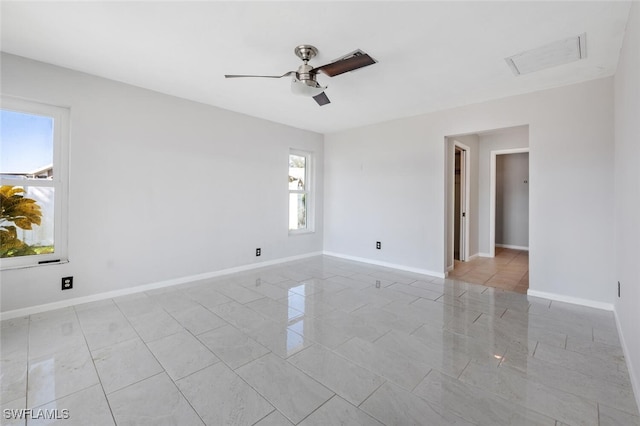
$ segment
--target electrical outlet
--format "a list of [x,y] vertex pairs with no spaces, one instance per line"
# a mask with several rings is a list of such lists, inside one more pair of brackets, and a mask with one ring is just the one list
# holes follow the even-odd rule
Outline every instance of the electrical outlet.
[[376,286],[376,288],[380,288],[381,286],[381,282],[380,280],[376,280],[375,288]]
[[381,243],[382,242],[378,241],[376,243],[376,249],[381,249]]
[[619,280],[618,282],[618,298],[622,297],[621,296],[621,285]]
[[73,288],[73,277],[71,276],[69,277],[63,277],[61,281],[61,290],[68,290]]
[[261,256],[261,248],[256,248],[256,255],[257,257]]

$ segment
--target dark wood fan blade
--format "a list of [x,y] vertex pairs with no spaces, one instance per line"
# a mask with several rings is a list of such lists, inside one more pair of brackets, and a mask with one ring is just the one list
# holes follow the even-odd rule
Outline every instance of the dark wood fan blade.
[[345,58],[342,58],[332,63],[321,66],[313,69],[312,72],[317,72],[319,71],[331,77],[347,72],[371,65],[376,63],[377,61],[367,54],[361,51],[356,51],[353,55]]
[[282,78],[290,75],[295,71],[291,71],[279,76],[257,75],[225,75],[225,78],[244,78],[248,77],[267,78]]
[[313,99],[317,102],[319,106],[322,106],[327,104],[331,102],[325,93],[326,92],[323,92],[318,95],[314,96]]

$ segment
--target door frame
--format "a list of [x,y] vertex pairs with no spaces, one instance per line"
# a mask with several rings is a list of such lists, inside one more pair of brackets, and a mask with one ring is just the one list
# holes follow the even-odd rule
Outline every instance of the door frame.
[[490,257],[495,257],[495,232],[496,226],[495,222],[496,210],[496,159],[497,155],[502,155],[522,153],[529,153],[531,148],[527,147],[525,148],[518,148],[499,150],[491,151],[490,180],[489,218],[489,251]]
[[[469,260],[469,236],[470,232],[469,227],[470,186],[470,177],[471,151],[469,147],[454,139],[453,155],[454,153],[452,172],[452,185],[455,189],[455,153],[458,149],[461,153],[460,161],[461,165],[460,185],[461,183],[460,193],[461,197],[460,202],[460,210],[462,214],[460,221],[461,232],[460,233],[460,261],[465,261]],[[453,243],[455,236],[455,217],[451,217],[452,222],[451,231],[452,233],[451,240]],[[455,190],[452,199],[453,206],[455,206]],[[455,208],[452,208],[453,215],[455,215]],[[453,246],[451,249],[453,253]]]

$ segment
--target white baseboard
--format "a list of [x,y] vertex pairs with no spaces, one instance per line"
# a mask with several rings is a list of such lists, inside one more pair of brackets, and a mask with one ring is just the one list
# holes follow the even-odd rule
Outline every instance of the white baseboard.
[[322,252],[313,252],[306,254],[254,263],[226,269],[187,276],[142,285],[129,288],[105,292],[87,296],[72,298],[56,302],[33,306],[4,312],[0,312],[0,320],[10,319],[67,307],[75,305],[108,299],[176,285],[189,283],[259,268],[322,255]]
[[416,268],[403,265],[380,261],[371,259],[348,255],[333,252],[325,251],[324,250],[323,254],[329,256],[365,263],[380,266],[426,275],[433,276],[441,278],[445,278],[445,273],[432,271],[419,268]]
[[617,312],[614,305],[614,316],[616,323],[618,334],[623,351],[627,368],[629,374],[632,387],[636,401],[637,407],[640,407],[640,377],[636,374],[640,374],[640,372],[636,372],[633,366],[630,362],[631,358],[632,359],[627,346],[625,340],[619,320]]
[[474,254],[470,256],[469,257],[466,261],[471,261],[478,257],[480,257],[480,253],[475,253],[477,254]]
[[488,253],[479,252],[477,255],[477,256],[487,258],[493,258],[494,256],[492,254]]
[[551,300],[580,305],[593,308],[606,310],[610,311],[614,311],[614,305],[610,303],[606,303],[587,299],[583,299],[554,293],[550,293],[529,289],[528,288],[527,295]]
[[527,251],[529,251],[529,247],[527,246],[521,246],[505,244],[495,244],[495,247],[520,250]]

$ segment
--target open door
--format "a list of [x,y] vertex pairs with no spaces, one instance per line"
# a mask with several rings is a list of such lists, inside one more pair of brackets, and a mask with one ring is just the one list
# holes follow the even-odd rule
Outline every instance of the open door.
[[454,149],[455,156],[454,165],[454,211],[453,216],[454,227],[453,225],[454,235],[453,239],[454,247],[454,260],[466,261],[469,255],[468,250],[468,225],[467,210],[469,193],[468,172],[468,148],[456,142]]

